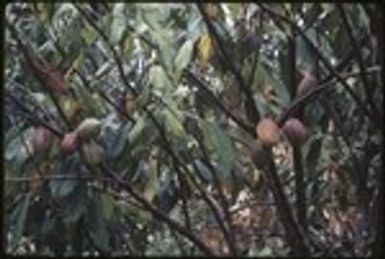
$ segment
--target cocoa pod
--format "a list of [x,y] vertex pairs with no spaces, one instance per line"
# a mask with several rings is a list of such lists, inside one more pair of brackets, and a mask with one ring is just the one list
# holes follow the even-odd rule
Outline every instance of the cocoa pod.
[[303,77],[299,84],[297,88],[296,96],[299,97],[303,96],[317,85],[317,80],[310,72],[306,71],[303,72]]
[[72,132],[65,134],[61,143],[61,147],[63,151],[67,154],[73,153],[77,148],[78,147],[79,139],[78,133],[75,131],[73,132]]
[[308,131],[301,121],[295,118],[289,118],[285,123],[283,127],[283,130],[289,141],[292,145],[298,147],[302,146],[305,142],[308,136]]
[[88,143],[84,143],[82,146],[82,153],[86,162],[91,165],[99,165],[103,160],[105,154],[103,148],[95,142],[93,141],[92,141]]
[[31,138],[31,142],[33,149],[34,154],[43,152],[49,148],[52,142],[52,134],[49,130],[44,127],[40,126],[33,128],[33,132]]
[[258,124],[256,128],[257,135],[263,145],[268,146],[272,146],[276,144],[279,141],[280,137],[280,130],[278,126],[274,120],[270,118],[263,118]]
[[101,127],[101,121],[95,118],[87,118],[81,122],[78,126],[75,131],[79,134],[80,137],[84,139],[88,139],[96,136],[99,134]]
[[258,169],[262,169],[268,162],[268,155],[261,142],[257,140],[250,145],[250,156],[253,162]]

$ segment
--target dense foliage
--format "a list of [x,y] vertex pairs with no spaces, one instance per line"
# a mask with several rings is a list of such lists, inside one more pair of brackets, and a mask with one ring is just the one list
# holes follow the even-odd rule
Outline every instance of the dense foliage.
[[5,75],[3,124],[4,142],[4,219],[6,250],[8,254],[71,255],[207,255],[287,256],[291,255],[366,256],[378,253],[381,246],[381,187],[382,101],[383,20],[380,6],[369,4],[284,3],[276,4],[237,3],[225,4],[12,3],[5,8]]

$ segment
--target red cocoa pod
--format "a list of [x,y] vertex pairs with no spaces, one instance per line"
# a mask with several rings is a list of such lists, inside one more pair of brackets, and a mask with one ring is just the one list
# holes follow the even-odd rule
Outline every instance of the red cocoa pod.
[[293,146],[299,147],[303,145],[307,139],[308,135],[308,131],[301,121],[295,118],[289,118],[285,123],[283,127],[283,130],[289,141]]
[[44,127],[40,126],[33,128],[32,138],[31,136],[31,142],[34,152],[35,153],[39,153],[43,152],[49,148],[52,142],[52,134],[49,130]]
[[269,118],[263,118],[258,124],[256,128],[257,135],[263,145],[268,146],[274,146],[279,141],[280,137],[280,130],[277,124],[273,119]]
[[61,143],[61,147],[64,152],[68,154],[73,153],[77,148],[79,142],[78,139],[78,134],[75,130],[74,132],[72,132],[65,134]]

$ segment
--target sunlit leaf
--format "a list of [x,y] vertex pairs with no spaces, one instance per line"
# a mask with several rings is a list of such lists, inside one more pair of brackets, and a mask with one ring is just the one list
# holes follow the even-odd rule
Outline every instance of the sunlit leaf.
[[193,43],[190,39],[183,44],[179,50],[174,62],[174,64],[176,71],[176,76],[179,81],[180,74],[186,66],[190,63],[192,56],[193,47]]
[[110,36],[111,44],[114,45],[120,42],[126,28],[126,19],[125,10],[126,4],[122,3],[115,3],[113,7],[112,14],[113,18],[111,25]]
[[158,65],[154,65],[156,66],[152,66],[149,72],[149,79],[156,89],[166,89],[171,87],[172,85],[171,81],[170,81],[162,67]]

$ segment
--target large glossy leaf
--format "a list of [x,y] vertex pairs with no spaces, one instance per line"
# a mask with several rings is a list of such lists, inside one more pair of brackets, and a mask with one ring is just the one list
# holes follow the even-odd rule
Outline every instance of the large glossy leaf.
[[218,160],[218,164],[222,172],[218,172],[220,177],[223,179],[228,179],[233,166],[234,156],[234,152],[232,143],[230,137],[226,134],[224,130],[220,128],[216,122],[207,122],[201,121],[203,129],[205,142],[210,145],[213,151],[216,155]]

